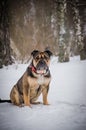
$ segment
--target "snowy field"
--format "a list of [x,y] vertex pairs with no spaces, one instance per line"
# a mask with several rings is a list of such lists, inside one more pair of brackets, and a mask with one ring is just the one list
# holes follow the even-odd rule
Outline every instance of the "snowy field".
[[[48,98],[50,104],[49,106],[41,105],[43,104],[37,105],[32,105],[32,108],[26,107],[19,108],[9,103],[1,103],[0,106],[0,130],[86,130],[86,61],[81,61],[80,62],[79,57],[71,58],[71,61],[67,63],[59,63],[57,62],[57,58],[54,57],[51,62],[50,68],[52,76],[52,80],[50,85],[50,89],[49,93]],[[13,65],[0,69],[0,98],[5,99],[9,99],[9,95],[10,91],[13,86],[21,76],[26,69],[28,65],[26,64],[13,64]],[[39,100],[42,101],[42,97],[40,95]]]

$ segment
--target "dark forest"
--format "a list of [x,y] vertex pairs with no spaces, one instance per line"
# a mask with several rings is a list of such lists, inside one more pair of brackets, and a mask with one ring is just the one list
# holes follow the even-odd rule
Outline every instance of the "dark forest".
[[12,63],[16,61],[26,62],[29,60],[31,51],[35,49],[43,50],[46,49],[50,49],[54,54],[55,55],[59,57],[59,62],[65,62],[69,61],[69,57],[73,56],[80,55],[80,59],[82,60],[86,59],[86,1],[84,0],[14,0],[16,1],[8,0],[1,0],[0,3],[0,67],[2,67],[2,65],[7,65]]

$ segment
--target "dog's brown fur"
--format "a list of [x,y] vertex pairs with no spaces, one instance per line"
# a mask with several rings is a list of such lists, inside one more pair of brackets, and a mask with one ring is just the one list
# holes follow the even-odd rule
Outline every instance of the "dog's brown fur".
[[42,92],[43,98],[43,104],[48,105],[47,95],[48,95],[49,86],[51,79],[50,70],[49,72],[50,57],[52,54],[49,50],[42,52],[35,50],[31,53],[32,57],[32,61],[31,63],[24,74],[23,75],[14,86],[11,91],[10,96],[11,101],[14,105],[21,106],[22,106],[23,103],[26,106],[31,106],[31,102],[32,104],[35,103],[35,104],[38,102],[35,102]]

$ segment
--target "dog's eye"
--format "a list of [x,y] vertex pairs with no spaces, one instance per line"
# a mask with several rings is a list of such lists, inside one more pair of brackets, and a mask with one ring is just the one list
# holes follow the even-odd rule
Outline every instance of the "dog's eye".
[[36,59],[37,62],[39,59],[38,55],[35,59]]

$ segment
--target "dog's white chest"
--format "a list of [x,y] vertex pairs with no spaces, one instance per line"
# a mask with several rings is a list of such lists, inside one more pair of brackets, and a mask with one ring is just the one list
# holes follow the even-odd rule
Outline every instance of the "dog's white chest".
[[45,79],[43,75],[39,76],[39,77],[37,81],[39,85],[43,85],[45,83]]

